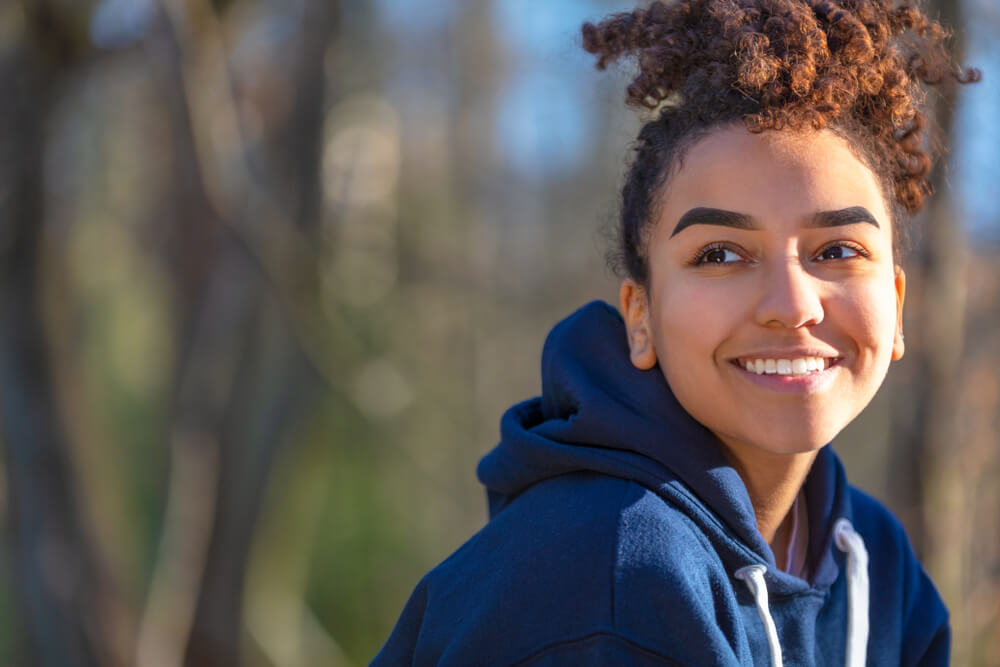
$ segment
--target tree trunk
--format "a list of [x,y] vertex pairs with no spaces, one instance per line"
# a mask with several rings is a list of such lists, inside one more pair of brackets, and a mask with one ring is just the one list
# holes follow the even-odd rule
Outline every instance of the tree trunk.
[[39,249],[44,231],[43,177],[44,125],[54,85],[53,69],[46,67],[48,53],[60,45],[40,44],[41,38],[29,23],[7,42],[0,63],[0,141],[0,434],[3,440],[9,507],[9,540],[12,552],[13,580],[20,611],[27,662],[47,667],[124,665],[124,648],[118,644],[115,626],[123,617],[110,580],[101,568],[87,530],[68,450],[70,443],[58,409],[40,307]]
[[[282,241],[290,237],[308,240],[317,229],[316,218],[320,209],[319,148],[322,144],[324,58],[335,8],[328,2],[308,2],[299,58],[294,72],[296,101],[280,127],[264,126],[274,151],[290,169],[274,169],[279,183],[256,181],[248,164],[248,146],[231,144],[232,155],[217,155],[206,140],[205,91],[190,78],[202,67],[215,67],[224,72],[214,84],[228,86],[224,49],[216,20],[207,4],[176,4],[169,8],[170,26],[163,41],[177,70],[168,73],[169,97],[184,101],[173,112],[181,162],[175,166],[178,207],[193,217],[181,222],[197,234],[176,233],[169,265],[177,289],[181,337],[171,441],[172,462],[162,546],[140,642],[139,662],[143,665],[239,665],[245,578],[254,534],[275,457],[291,426],[309,405],[319,385],[301,346],[294,314],[304,309],[288,300],[311,299],[312,295],[287,290],[307,290],[313,267],[306,257],[287,256],[302,246]],[[221,190],[213,180],[223,169],[238,176]],[[239,142],[238,115],[234,106],[225,116]],[[292,206],[278,207],[276,191],[291,194]],[[201,257],[192,274],[185,259]]]

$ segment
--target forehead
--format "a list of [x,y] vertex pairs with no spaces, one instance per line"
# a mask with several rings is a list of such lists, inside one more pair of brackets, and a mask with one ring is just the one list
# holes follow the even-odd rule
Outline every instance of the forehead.
[[875,175],[853,152],[845,139],[831,131],[768,131],[758,134],[750,133],[741,126],[729,126],[712,132],[688,147],[665,184],[660,204],[662,221],[674,220],[691,207],[707,206],[746,213],[765,222],[780,223],[808,218],[820,211],[862,206],[868,208],[888,231],[890,223],[888,208]]

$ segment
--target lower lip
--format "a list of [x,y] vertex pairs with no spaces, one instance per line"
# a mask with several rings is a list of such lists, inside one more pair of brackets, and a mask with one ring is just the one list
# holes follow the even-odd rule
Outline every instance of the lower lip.
[[833,376],[839,369],[840,359],[824,370],[803,375],[758,374],[754,372],[750,372],[734,361],[732,365],[739,374],[756,386],[781,393],[813,393],[823,390],[832,380]]

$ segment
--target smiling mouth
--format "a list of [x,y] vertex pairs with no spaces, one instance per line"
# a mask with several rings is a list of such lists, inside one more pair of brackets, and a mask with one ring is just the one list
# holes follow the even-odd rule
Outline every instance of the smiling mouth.
[[840,361],[840,357],[799,357],[790,359],[778,359],[742,358],[733,360],[734,363],[748,372],[760,375],[803,376],[820,373],[835,365]]

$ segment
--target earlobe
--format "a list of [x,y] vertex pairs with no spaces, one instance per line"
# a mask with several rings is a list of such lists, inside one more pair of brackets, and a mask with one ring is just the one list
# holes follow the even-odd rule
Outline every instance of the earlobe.
[[630,360],[635,367],[640,370],[647,370],[655,366],[657,359],[649,319],[648,301],[645,289],[632,279],[626,279],[622,284],[620,290],[620,306],[625,323],[630,351]]
[[897,361],[903,357],[905,350],[905,346],[903,332],[902,314],[905,297],[905,273],[901,267],[896,266],[895,271],[896,313],[896,324],[892,352],[892,360]]

